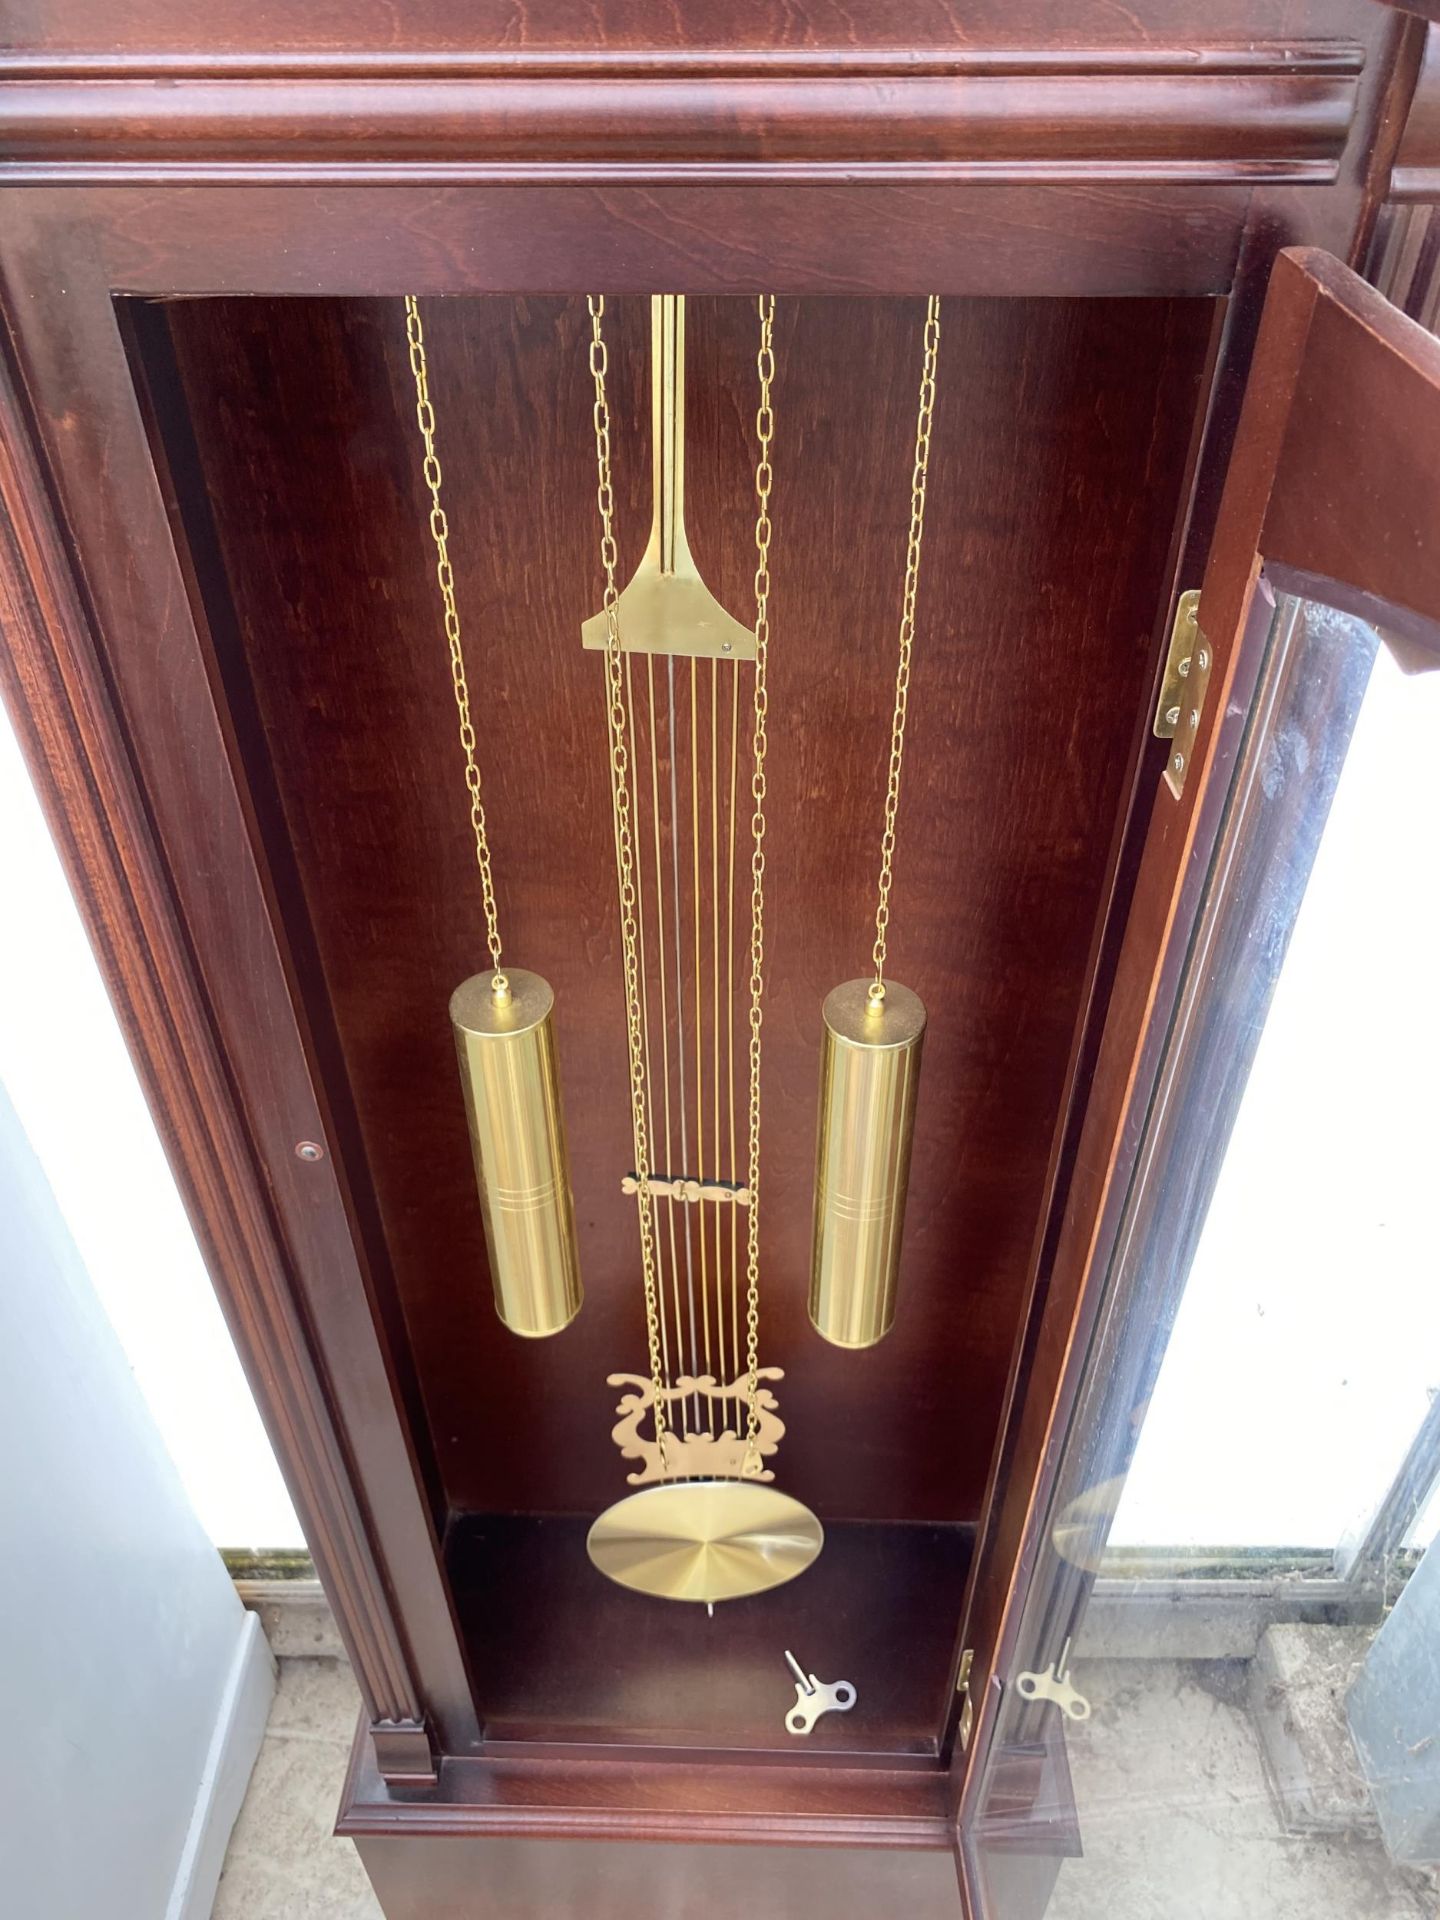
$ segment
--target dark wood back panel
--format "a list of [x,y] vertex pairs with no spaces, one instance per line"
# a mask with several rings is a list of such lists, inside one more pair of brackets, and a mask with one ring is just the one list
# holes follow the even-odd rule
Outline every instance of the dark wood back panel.
[[[804,1314],[820,1000],[868,954],[922,312],[917,301],[808,299],[779,307],[763,1360],[786,1367],[781,1483],[832,1518],[974,1519],[983,1493],[1083,975],[1139,707],[1212,324],[1205,301],[954,301],[947,303],[892,954],[893,968],[930,1006],[899,1322],[879,1349],[847,1356],[814,1337]],[[234,609],[213,628],[260,721],[249,751],[277,795],[294,912],[308,921],[313,1013],[333,1025],[378,1223],[373,1254],[407,1327],[444,1497],[454,1510],[587,1511],[623,1490],[605,1373],[644,1364],[634,1206],[618,1190],[627,1115],[600,663],[577,644],[598,583],[583,300],[516,298],[429,302],[432,374],[509,956],[553,981],[588,1301],[571,1331],[539,1345],[513,1340],[494,1320],[445,1007],[451,988],[484,959],[479,912],[423,511],[399,302],[252,299],[176,303],[169,323]],[[750,618],[754,307],[743,300],[693,300],[690,315],[688,502],[696,559],[723,602]],[[638,558],[650,517],[646,303],[615,303],[610,320],[623,572]]]

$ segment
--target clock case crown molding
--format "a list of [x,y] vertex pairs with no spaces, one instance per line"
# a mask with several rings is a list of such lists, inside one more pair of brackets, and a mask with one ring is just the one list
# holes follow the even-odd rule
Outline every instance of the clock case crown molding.
[[940,182],[1045,183],[1115,182],[1325,184],[1336,178],[1356,109],[1366,50],[1348,41],[1046,48],[558,49],[532,51],[172,54],[0,53],[0,111],[7,129],[0,184],[558,185],[583,182],[633,186]]

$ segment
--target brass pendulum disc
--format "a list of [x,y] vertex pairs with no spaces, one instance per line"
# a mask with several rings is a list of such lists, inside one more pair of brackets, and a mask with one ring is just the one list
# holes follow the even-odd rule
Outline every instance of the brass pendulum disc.
[[803,1504],[769,1486],[734,1479],[671,1483],[645,1488],[617,1502],[598,1517],[590,1531],[586,1546],[593,1565],[614,1581],[633,1590],[668,1599],[707,1603],[757,1594],[790,1581],[808,1568],[823,1546],[822,1524]]

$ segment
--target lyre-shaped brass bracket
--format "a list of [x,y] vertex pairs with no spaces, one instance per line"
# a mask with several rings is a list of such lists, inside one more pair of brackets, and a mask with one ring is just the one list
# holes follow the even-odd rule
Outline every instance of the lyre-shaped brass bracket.
[[[755,658],[755,636],[720,605],[700,576],[689,547],[684,514],[685,297],[658,294],[651,299],[652,365],[653,512],[650,538],[636,572],[620,594],[618,606],[621,645],[624,652],[739,660]],[[603,611],[582,623],[582,644],[588,649],[603,650],[607,641],[607,622]]]
[[[619,1419],[611,1434],[624,1459],[641,1461],[640,1469],[626,1476],[630,1485],[695,1478],[744,1478],[765,1482],[773,1481],[774,1472],[759,1462],[775,1453],[786,1429],[776,1413],[778,1402],[768,1386],[761,1384],[756,1395],[758,1422],[755,1456],[750,1457],[745,1431],[748,1376],[743,1374],[728,1384],[718,1383],[713,1376],[682,1376],[661,1391],[668,1412],[664,1451],[653,1436],[654,1384],[641,1375],[613,1374],[607,1377],[609,1385],[629,1389],[616,1408]],[[731,1402],[731,1424],[722,1415],[717,1432],[677,1426],[670,1409],[676,1402]],[[784,1378],[780,1368],[757,1368],[756,1379],[762,1383]],[[640,1424],[651,1415],[651,1435],[642,1437]]]

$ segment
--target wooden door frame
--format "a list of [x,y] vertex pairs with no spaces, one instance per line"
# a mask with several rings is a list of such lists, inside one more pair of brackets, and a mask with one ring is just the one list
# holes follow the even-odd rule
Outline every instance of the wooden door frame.
[[1042,1529],[1103,1294],[1270,622],[1274,592],[1305,594],[1383,625],[1401,644],[1440,658],[1440,476],[1432,453],[1440,435],[1440,342],[1330,256],[1309,248],[1282,252],[1275,266],[1201,596],[1200,624],[1215,660],[1186,786],[1179,800],[1158,782],[1055,1253],[1050,1309],[1042,1320],[1030,1393],[1019,1410],[1014,1445],[1022,1475],[1000,1504],[997,1551],[1010,1579],[977,1576],[969,1630],[974,1643],[995,1649],[978,1698],[974,1762],[962,1792],[960,1825],[976,1912],[980,1907],[972,1834],[1000,1704],[1000,1675],[1013,1666],[1025,1605],[1043,1544]]

